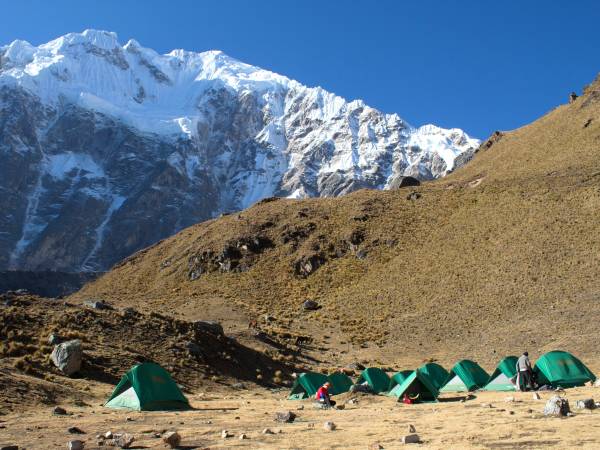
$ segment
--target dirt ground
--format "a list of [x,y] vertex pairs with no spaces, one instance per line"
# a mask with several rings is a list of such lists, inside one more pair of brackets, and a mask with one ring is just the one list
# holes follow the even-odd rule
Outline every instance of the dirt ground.
[[[91,392],[95,400],[86,406],[63,405],[71,415],[54,417],[50,406],[36,407],[21,413],[11,413],[0,417],[0,444],[5,445],[9,443],[28,449],[64,448],[70,439],[80,439],[86,442],[86,449],[105,448],[97,445],[97,435],[106,431],[131,433],[135,436],[134,448],[163,448],[162,440],[154,434],[176,429],[182,437],[181,448],[216,449],[233,447],[291,449],[368,449],[378,443],[384,450],[404,447],[400,438],[408,433],[408,426],[413,424],[422,442],[413,447],[427,449],[495,449],[600,448],[600,411],[575,410],[575,400],[599,396],[600,388],[585,387],[566,390],[564,394],[570,401],[574,416],[566,418],[547,418],[542,413],[545,402],[553,393],[543,391],[541,400],[534,400],[532,393],[475,393],[474,398],[461,402],[458,397],[433,404],[404,405],[387,396],[360,396],[355,404],[346,403],[344,410],[316,410],[309,401],[286,401],[287,391],[275,392],[259,388],[247,391],[197,392],[188,396],[195,410],[186,412],[134,412],[107,409],[99,405],[110,390],[108,385],[95,383]],[[293,423],[276,423],[273,413],[289,409],[298,415]],[[73,436],[66,431],[71,425],[81,428],[86,434]],[[324,421],[332,421],[338,426],[335,431],[324,431]],[[220,437],[224,428],[234,436],[226,439]],[[263,428],[270,428],[275,434],[262,434]],[[239,440],[240,433],[248,435],[246,440]],[[514,397],[515,402],[507,402],[506,397]]]

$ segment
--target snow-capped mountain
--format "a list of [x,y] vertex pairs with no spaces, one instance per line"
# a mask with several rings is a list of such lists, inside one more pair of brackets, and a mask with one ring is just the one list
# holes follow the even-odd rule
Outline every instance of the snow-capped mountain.
[[479,142],[458,129],[445,130],[432,125],[413,128],[395,114],[386,115],[357,100],[349,102],[320,88],[309,88],[291,79],[238,61],[218,51],[195,53],[177,49],[163,56],[131,40],[122,47],[114,33],[87,29],[82,33],[69,34],[37,47],[18,40],[0,49],[0,268],[73,270],[104,270],[120,259],[187,226],[226,211],[242,209],[267,196],[307,197],[340,195],[364,187],[382,189],[393,187],[403,174],[431,180],[453,169],[457,157],[476,148]]

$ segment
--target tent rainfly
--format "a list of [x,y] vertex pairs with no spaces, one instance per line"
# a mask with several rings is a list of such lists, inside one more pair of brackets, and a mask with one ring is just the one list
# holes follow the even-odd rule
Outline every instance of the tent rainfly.
[[516,374],[516,365],[518,358],[515,356],[508,356],[502,359],[489,379],[483,390],[490,391],[516,391],[516,384],[511,380]]
[[361,374],[356,384],[361,384],[367,382],[368,384],[375,393],[380,393],[389,391],[390,383],[390,379],[388,375],[380,368],[366,368]]
[[537,379],[538,384],[542,385],[547,384],[556,387],[561,387],[565,388],[585,385],[584,384],[589,381],[595,381],[596,377],[580,360],[568,352],[562,351],[551,351],[543,355],[537,360],[533,369]]
[[341,372],[334,372],[327,377],[332,385],[330,391],[330,395],[338,395],[349,391],[353,383],[352,379],[347,375]]
[[126,373],[114,390],[105,405],[105,407],[152,411],[186,410],[191,408],[188,401],[167,371],[157,364],[153,363],[145,363],[134,366]]
[[442,388],[448,379],[449,374],[447,370],[439,364],[433,363],[427,363],[420,367],[419,370],[422,374],[426,375],[436,388],[438,390]]
[[455,364],[450,372],[447,380],[443,387],[440,390],[441,393],[450,392],[469,392],[484,387],[487,383],[489,376],[476,362],[469,360],[461,360]]
[[402,400],[406,393],[409,397],[418,402],[436,402],[439,394],[438,390],[429,376],[417,369],[410,374],[402,383],[395,386],[388,394],[390,396],[398,397],[398,401]]
[[390,390],[397,386],[398,385],[403,383],[405,379],[409,377],[413,372],[412,370],[406,370],[395,373],[390,379],[390,384],[389,388]]
[[311,372],[307,372],[299,375],[297,379],[294,382],[292,389],[288,398],[290,400],[298,400],[315,396],[317,391],[328,379],[327,375]]

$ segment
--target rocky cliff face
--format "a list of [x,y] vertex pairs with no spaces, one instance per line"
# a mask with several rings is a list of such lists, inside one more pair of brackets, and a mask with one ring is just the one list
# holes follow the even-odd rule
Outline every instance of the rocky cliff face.
[[309,88],[285,77],[242,63],[219,52],[194,53],[177,50],[163,56],[132,41],[121,47],[114,33],[89,30],[79,34],[70,34],[36,48],[20,40],[0,49],[0,269],[87,271],[105,270],[120,259],[190,225],[223,212],[242,209],[267,196],[309,197],[341,195],[360,188],[394,188],[400,176],[411,175],[424,180],[440,177],[453,169],[456,158],[479,144],[459,129],[446,130],[430,125],[414,129],[395,114],[385,115],[359,101],[348,102],[320,88]]

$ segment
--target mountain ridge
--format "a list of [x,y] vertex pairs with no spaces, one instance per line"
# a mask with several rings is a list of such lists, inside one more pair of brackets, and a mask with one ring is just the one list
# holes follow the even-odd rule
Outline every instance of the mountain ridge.
[[190,225],[226,212],[242,209],[266,197],[281,196],[294,198],[339,196],[361,188],[389,189],[406,175],[429,181],[453,170],[456,157],[473,153],[479,142],[458,129],[445,130],[432,125],[413,128],[395,114],[383,114],[358,100],[349,102],[320,88],[309,88],[283,76],[238,61],[218,51],[198,53],[175,50],[163,56],[131,40],[122,47],[114,33],[87,29],[82,33],[72,33],[36,47],[21,40],[0,48],[0,173],[6,181],[0,187],[8,195],[0,205],[7,214],[1,220],[0,250],[9,257],[0,257],[0,267],[30,270],[104,270],[120,259]]

